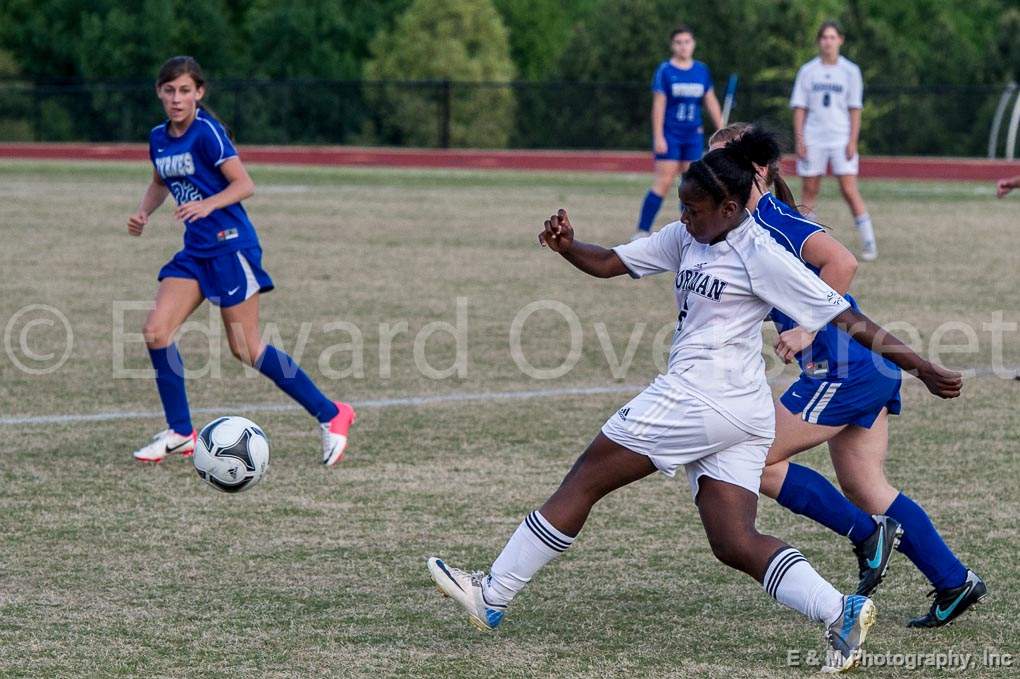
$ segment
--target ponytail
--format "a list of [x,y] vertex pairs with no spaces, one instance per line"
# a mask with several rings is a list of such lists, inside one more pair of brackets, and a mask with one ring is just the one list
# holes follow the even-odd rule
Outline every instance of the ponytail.
[[797,208],[796,200],[789,186],[779,173],[777,167],[774,173],[770,169],[770,175],[773,188],[773,192],[779,200],[793,207]]
[[236,141],[234,134],[231,128],[223,122],[221,118],[213,111],[213,109],[206,104],[202,103],[197,107],[202,111],[218,123],[224,130],[229,138],[232,142]]

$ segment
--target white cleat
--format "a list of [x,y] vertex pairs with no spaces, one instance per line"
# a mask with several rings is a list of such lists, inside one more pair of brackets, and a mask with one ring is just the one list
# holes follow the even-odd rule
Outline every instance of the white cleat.
[[863,244],[860,256],[861,260],[869,262],[876,260],[878,256],[877,245],[874,241],[868,241]]
[[855,594],[845,596],[843,600],[843,611],[828,627],[826,633],[827,648],[826,653],[826,662],[820,670],[824,673],[843,673],[853,669],[860,664],[863,653],[862,647],[870,629],[876,621],[876,607],[870,598]]
[[132,454],[137,461],[160,463],[168,454],[179,454],[185,457],[191,456],[195,448],[197,436],[194,431],[189,435],[182,435],[170,429],[168,429],[156,434],[153,438],[152,442]]
[[630,238],[631,242],[644,238],[651,237],[651,231],[649,230],[637,229]]
[[467,612],[471,623],[483,631],[493,631],[499,626],[506,611],[506,606],[500,606],[488,603],[485,599],[482,587],[482,581],[486,576],[480,572],[470,573],[449,566],[437,557],[430,557],[427,561],[428,569],[440,592],[445,596],[454,598]]

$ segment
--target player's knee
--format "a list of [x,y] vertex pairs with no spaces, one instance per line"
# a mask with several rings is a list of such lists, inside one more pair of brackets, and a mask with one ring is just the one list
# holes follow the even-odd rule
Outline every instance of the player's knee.
[[161,348],[169,345],[171,341],[174,329],[164,322],[159,319],[150,317],[145,321],[142,332],[144,341],[149,348]]
[[230,349],[234,358],[249,366],[253,366],[262,352],[261,344],[242,341],[229,342]]
[[714,556],[722,563],[732,568],[744,571],[753,556],[753,547],[757,533],[753,527],[734,527],[722,534],[709,536],[710,545]]
[[760,486],[760,492],[773,499],[777,498],[784,482],[786,470],[788,466],[785,462],[768,465],[763,469]]

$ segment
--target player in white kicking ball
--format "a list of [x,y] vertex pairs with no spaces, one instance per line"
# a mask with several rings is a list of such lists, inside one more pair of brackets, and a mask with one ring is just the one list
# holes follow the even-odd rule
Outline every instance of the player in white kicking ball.
[[486,574],[459,570],[434,557],[428,560],[428,569],[440,589],[463,605],[475,625],[488,630],[499,626],[511,601],[539,570],[573,543],[593,506],[608,493],[658,471],[672,477],[683,466],[713,552],[720,561],[755,578],[776,600],[827,626],[829,672],[853,668],[876,611],[868,597],[841,594],[813,569],[801,553],[778,539],[758,532],[755,523],[760,477],[774,433],[774,408],[763,361],[761,324],[774,306],[814,331],[832,320],[861,342],[923,380],[930,391],[946,399],[959,395],[961,376],[931,364],[877,326],[776,243],[745,209],[755,175],[755,166],[739,141],[692,164],[681,181],[682,218],[649,237],[610,249],[577,241],[565,210],[547,220],[539,241],[585,272],[602,279],[630,273],[634,278],[668,271],[674,275],[679,316],[667,371],[607,421],[552,496],[524,519]]

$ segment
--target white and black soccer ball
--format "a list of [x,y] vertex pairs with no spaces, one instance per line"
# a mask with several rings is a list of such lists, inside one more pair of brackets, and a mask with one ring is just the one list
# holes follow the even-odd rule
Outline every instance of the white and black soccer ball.
[[237,416],[228,416],[216,419],[204,426],[199,434],[193,458],[195,469],[202,479],[220,491],[234,493],[249,489],[257,483],[267,471],[269,464],[269,439],[257,424],[245,418]]

